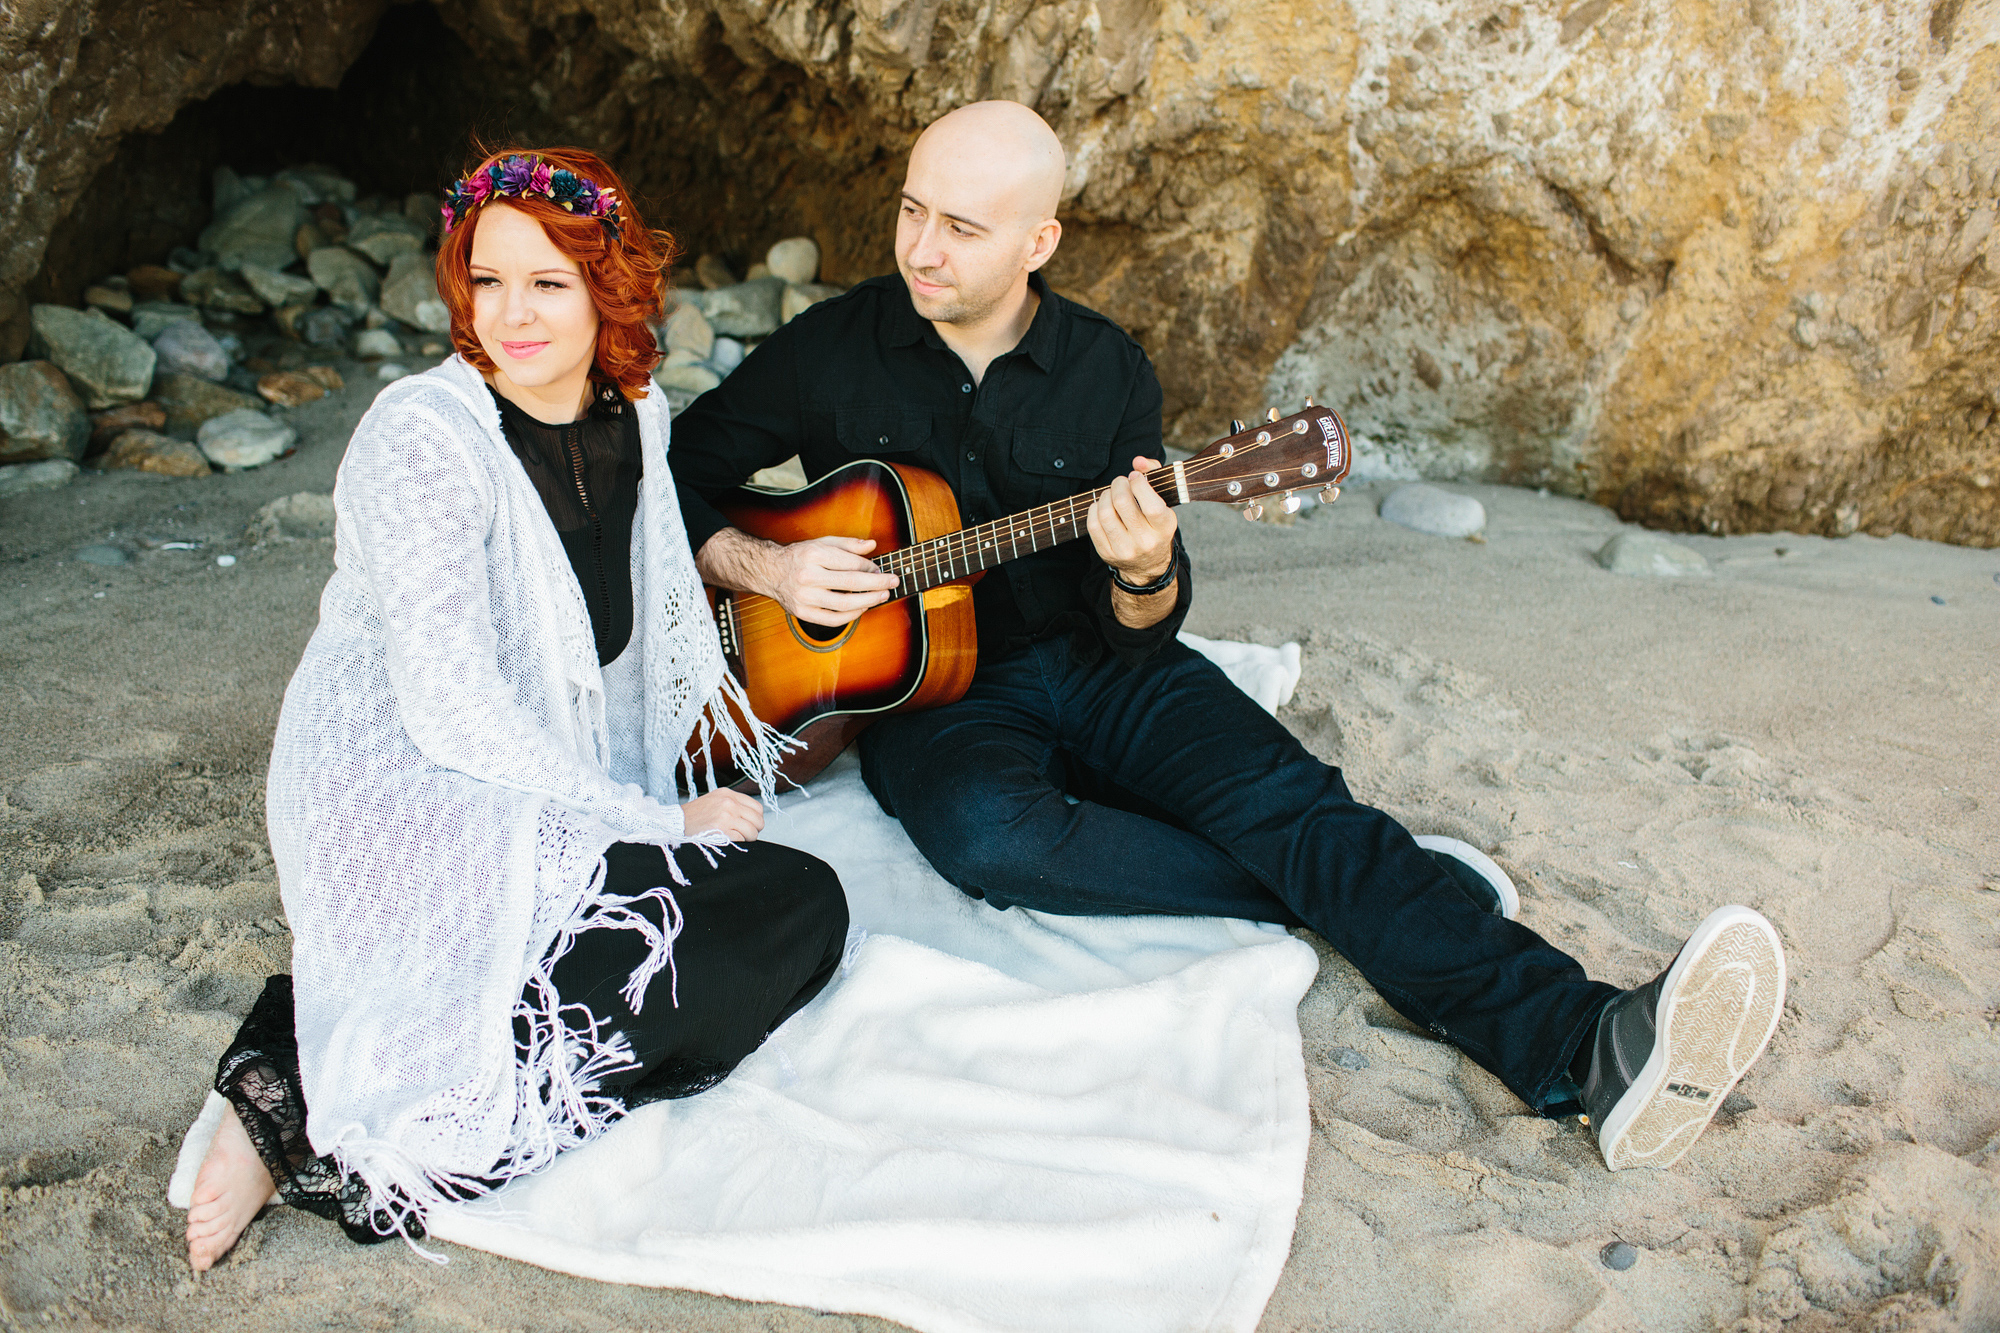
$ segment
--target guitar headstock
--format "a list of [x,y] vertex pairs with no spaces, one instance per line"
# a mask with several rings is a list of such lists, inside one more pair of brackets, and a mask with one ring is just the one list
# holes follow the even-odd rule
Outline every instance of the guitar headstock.
[[1316,491],[1321,502],[1329,503],[1340,495],[1339,483],[1348,475],[1352,460],[1351,441],[1343,420],[1329,407],[1314,405],[1309,398],[1305,410],[1282,418],[1271,408],[1268,420],[1244,429],[1239,421],[1233,433],[1211,443],[1181,466],[1186,480],[1186,498],[1244,505],[1246,518],[1260,518],[1263,498],[1278,494],[1287,513],[1300,508],[1299,491]]

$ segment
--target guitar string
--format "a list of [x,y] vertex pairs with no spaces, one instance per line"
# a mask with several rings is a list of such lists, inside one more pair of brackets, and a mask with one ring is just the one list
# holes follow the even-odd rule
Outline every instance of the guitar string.
[[[993,567],[983,562],[986,553],[1005,543],[1014,549],[1005,559],[1015,558],[1024,533],[1032,553],[1043,549],[1042,537],[1050,547],[1071,540],[1088,526],[1075,510],[1080,501],[1087,507],[1109,488],[1099,488],[998,520],[994,520],[889,552],[876,561],[878,567],[903,579],[929,574],[937,577],[927,586],[900,595],[907,597]],[[1232,456],[1207,455],[1184,461],[1182,472],[1184,479],[1206,483],[1257,479],[1268,474],[1268,468],[1212,479],[1208,474],[1256,450],[1287,442],[1288,431],[1262,444],[1253,441],[1235,450]],[[789,616],[774,599],[759,598],[759,604],[738,607],[738,631],[745,639],[779,628]],[[1065,510],[1064,518],[1056,519],[1056,510]],[[1071,530],[1069,536],[1058,536],[1065,529]]]

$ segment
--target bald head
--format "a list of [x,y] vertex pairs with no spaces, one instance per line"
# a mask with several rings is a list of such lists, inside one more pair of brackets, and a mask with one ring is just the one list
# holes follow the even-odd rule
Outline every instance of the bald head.
[[902,193],[896,256],[918,312],[934,323],[959,329],[1010,328],[1033,310],[1027,278],[1053,255],[1062,230],[1055,216],[1066,173],[1066,158],[1055,132],[1032,109],[1015,102],[987,101],[961,107],[928,126],[912,148]]

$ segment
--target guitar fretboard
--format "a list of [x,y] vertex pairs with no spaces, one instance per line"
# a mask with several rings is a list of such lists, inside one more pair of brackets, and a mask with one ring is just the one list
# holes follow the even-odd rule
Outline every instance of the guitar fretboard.
[[[994,567],[1001,563],[1085,536],[1088,508],[1104,492],[1102,488],[1078,494],[1010,517],[982,524],[888,553],[875,561],[882,571],[898,575],[902,580],[891,599],[911,596]],[[1171,505],[1178,499],[1171,487],[1162,488],[1162,499]]]

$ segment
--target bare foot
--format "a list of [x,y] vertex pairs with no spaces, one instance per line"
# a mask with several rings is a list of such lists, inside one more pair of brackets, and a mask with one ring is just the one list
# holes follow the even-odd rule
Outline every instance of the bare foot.
[[274,1182],[232,1107],[225,1114],[194,1184],[186,1227],[190,1264],[195,1272],[206,1271],[228,1252],[252,1219],[267,1205],[279,1201]]

